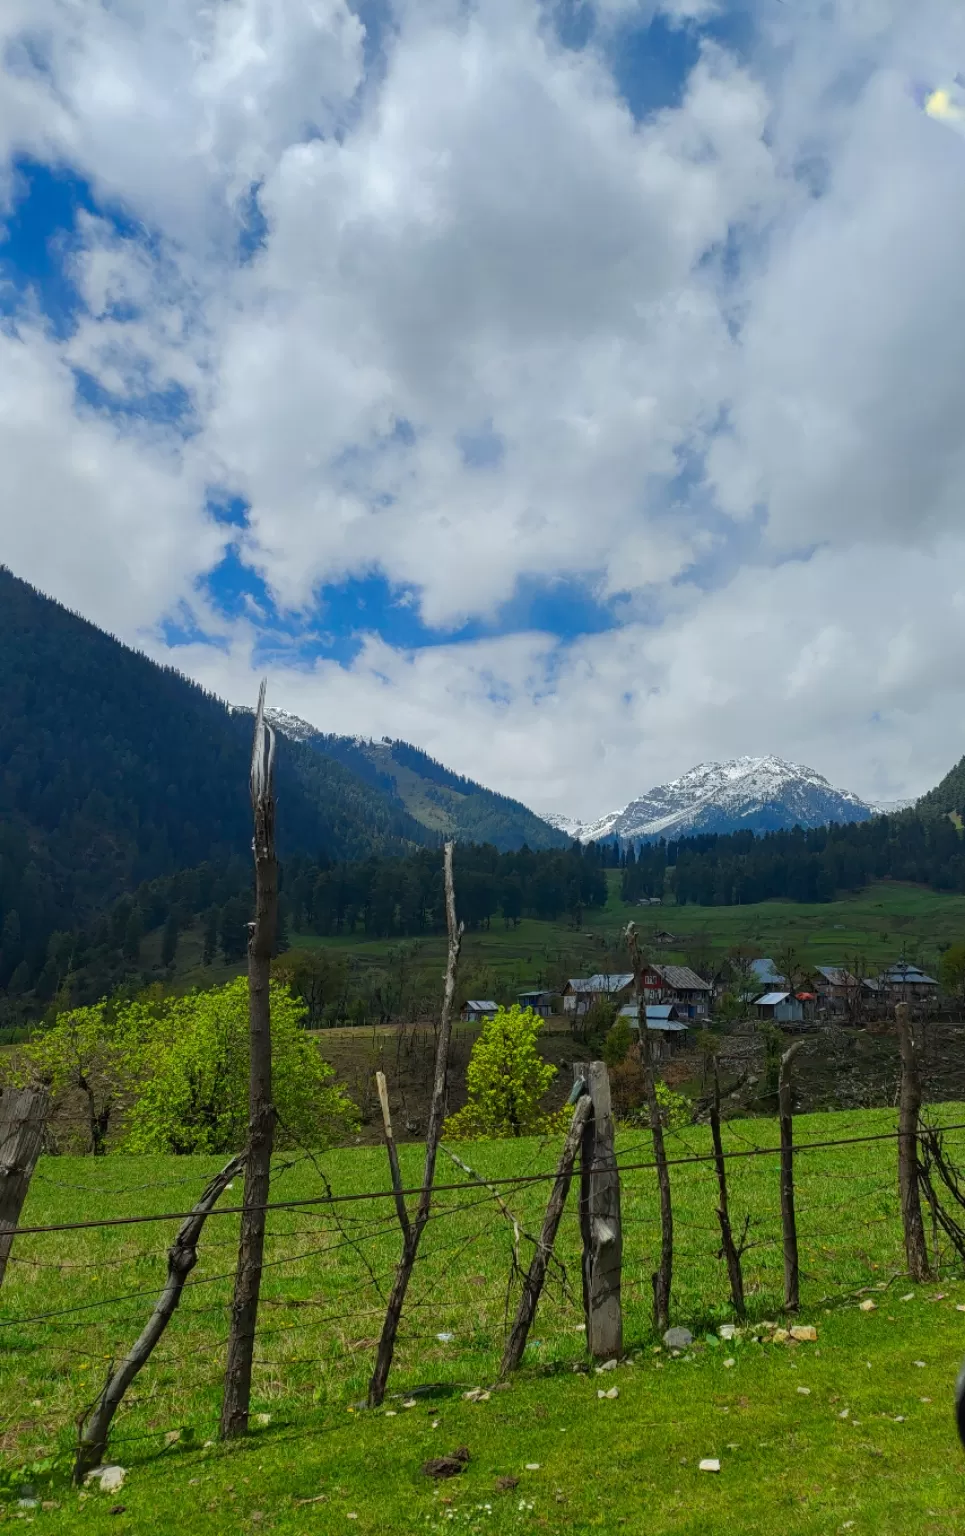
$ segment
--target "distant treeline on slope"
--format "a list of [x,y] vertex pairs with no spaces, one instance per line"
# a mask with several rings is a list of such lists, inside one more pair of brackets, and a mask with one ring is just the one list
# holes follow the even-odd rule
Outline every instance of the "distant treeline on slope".
[[[121,984],[149,980],[141,965],[144,937],[163,928],[161,959],[166,963],[175,960],[180,932],[202,921],[205,960],[243,961],[252,904],[252,875],[249,861],[236,858],[221,866],[209,864],[146,883],[76,932],[55,931],[32,970],[24,963],[11,1001],[20,1013],[40,1012],[65,984],[73,1002],[90,1002]],[[424,849],[405,857],[377,857],[336,864],[326,857],[292,856],[280,869],[280,947],[286,946],[288,931],[373,938],[417,937],[446,931],[441,851]],[[495,916],[512,925],[526,916],[552,920],[604,905],[608,894],[604,869],[613,856],[610,850],[576,845],[564,850],[500,852],[490,846],[467,845],[456,848],[455,869],[458,915],[469,930],[488,926]]]
[[859,823],[776,832],[758,836],[750,832],[703,836],[644,845],[626,855],[622,884],[623,899],[632,903],[646,896],[672,895],[678,902],[711,905],[747,904],[780,897],[801,903],[831,901],[841,890],[856,890],[874,880],[889,879],[922,883],[937,890],[965,892],[965,840],[947,816],[908,811]]

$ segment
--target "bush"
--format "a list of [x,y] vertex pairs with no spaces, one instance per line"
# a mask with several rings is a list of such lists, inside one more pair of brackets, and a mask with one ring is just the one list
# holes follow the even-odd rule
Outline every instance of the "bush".
[[492,1018],[486,1021],[474,1045],[467,1071],[468,1102],[464,1108],[444,1122],[444,1135],[449,1140],[546,1134],[568,1125],[572,1114],[567,1110],[551,1114],[540,1103],[558,1070],[539,1056],[535,1042],[544,1022],[530,1009],[523,1009],[517,1004],[508,1009],[500,1007]]
[[634,1032],[628,1019],[619,1016],[606,1035],[603,1047],[603,1059],[607,1066],[612,1069],[625,1061],[634,1041]]

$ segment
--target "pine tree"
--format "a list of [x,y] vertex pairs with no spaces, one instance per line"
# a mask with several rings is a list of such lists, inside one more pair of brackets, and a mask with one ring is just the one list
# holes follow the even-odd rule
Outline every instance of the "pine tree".
[[172,910],[166,922],[162,939],[161,962],[165,967],[173,965],[177,953],[179,934],[179,926],[177,914]]

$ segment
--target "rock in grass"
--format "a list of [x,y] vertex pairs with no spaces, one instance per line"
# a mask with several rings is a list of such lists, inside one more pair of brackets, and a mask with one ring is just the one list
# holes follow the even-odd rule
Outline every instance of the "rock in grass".
[[126,1477],[126,1469],[116,1464],[98,1466],[91,1470],[85,1477],[86,1485],[97,1481],[102,1492],[111,1493],[119,1491],[123,1485]]
[[801,1342],[817,1342],[817,1331],[815,1327],[810,1325],[796,1325],[791,1327],[789,1331],[791,1339]]
[[859,1309],[864,1312],[869,1312],[877,1310],[877,1303],[868,1297],[860,1303]]
[[720,1463],[719,1459],[713,1458],[705,1458],[700,1461],[698,1469],[703,1472],[720,1473]]
[[495,1486],[496,1492],[509,1492],[516,1488],[519,1484],[519,1478],[507,1475],[496,1478]]
[[445,1479],[458,1475],[463,1472],[470,1459],[470,1454],[467,1447],[460,1447],[449,1455],[428,1459],[423,1465],[422,1471],[426,1476],[439,1479]]
[[693,1342],[693,1335],[689,1329],[682,1327],[672,1327],[666,1331],[663,1337],[663,1343],[669,1349],[688,1349]]

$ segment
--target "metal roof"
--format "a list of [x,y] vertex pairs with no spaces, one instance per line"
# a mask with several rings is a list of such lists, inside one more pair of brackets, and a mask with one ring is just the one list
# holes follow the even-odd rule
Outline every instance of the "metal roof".
[[936,980],[916,967],[904,964],[898,964],[884,972],[884,977],[888,982],[908,985],[923,984],[937,985]]
[[776,969],[773,959],[762,957],[751,962],[750,968],[756,978],[760,983],[777,982],[784,982],[784,977]]
[[682,990],[698,990],[711,991],[710,984],[706,982],[694,971],[687,965],[666,965],[651,962],[649,968],[660,976],[669,987]]
[[494,1001],[488,1000],[468,1000],[463,1004],[464,1008],[479,1011],[497,1012],[497,1005]]
[[614,992],[619,991],[632,983],[635,975],[631,973],[599,973],[587,978],[570,978],[566,985],[576,992]]
[[846,985],[854,982],[856,978],[843,967],[825,966],[818,966],[813,969],[833,985]]
[[775,1006],[788,1000],[791,995],[787,992],[770,992],[757,999],[757,1006]]
[[[667,1020],[674,1011],[674,1005],[645,1005],[646,1016],[648,1020]],[[634,1022],[638,1019],[638,1006],[631,1002],[620,1009],[619,1017],[625,1017]]]

